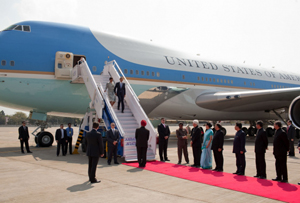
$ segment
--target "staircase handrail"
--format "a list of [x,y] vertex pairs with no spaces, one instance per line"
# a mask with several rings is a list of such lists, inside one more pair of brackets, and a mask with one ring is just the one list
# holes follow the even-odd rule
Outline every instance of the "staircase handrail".
[[[91,72],[87,63],[84,58],[81,59],[82,63],[80,64],[78,64],[81,69],[81,76],[83,79],[85,83],[90,97],[93,105],[97,113],[97,116],[101,118],[102,116],[102,110],[104,106],[103,102],[103,98],[99,91],[98,90],[97,92],[98,88],[97,84]],[[93,90],[89,89],[87,85],[91,85],[92,89]],[[98,97],[99,99],[96,98]],[[98,105],[99,103],[99,107]]]

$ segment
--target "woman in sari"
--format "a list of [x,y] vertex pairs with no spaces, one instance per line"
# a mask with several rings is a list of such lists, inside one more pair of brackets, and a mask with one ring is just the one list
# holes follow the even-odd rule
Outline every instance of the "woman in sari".
[[212,125],[211,123],[206,123],[206,131],[204,135],[204,139],[202,148],[202,152],[200,164],[203,169],[211,169],[212,167],[212,154],[211,149],[213,134],[213,130],[211,129]]

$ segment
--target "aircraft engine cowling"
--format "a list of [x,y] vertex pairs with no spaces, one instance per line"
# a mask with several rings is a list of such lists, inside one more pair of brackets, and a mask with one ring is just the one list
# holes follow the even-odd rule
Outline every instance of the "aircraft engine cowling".
[[291,103],[289,107],[289,117],[293,124],[296,128],[300,129],[300,96],[299,96],[295,98]]

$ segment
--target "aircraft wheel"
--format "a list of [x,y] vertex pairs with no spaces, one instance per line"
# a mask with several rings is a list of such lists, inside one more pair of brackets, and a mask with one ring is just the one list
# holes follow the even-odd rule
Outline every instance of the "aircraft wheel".
[[242,128],[242,129],[247,136],[248,134],[248,129],[245,127]]
[[86,152],[85,138],[83,138],[81,142],[81,144],[82,152]]
[[221,129],[221,133],[222,131],[225,137],[227,133],[227,132],[225,128],[223,126]]
[[249,136],[254,136],[256,133],[256,128],[254,127],[249,127],[248,132]]
[[266,128],[266,132],[268,137],[272,137],[274,134],[274,129],[270,128],[272,127],[267,127],[269,128]]
[[38,142],[40,147],[48,147],[52,146],[54,139],[53,135],[49,132],[43,131],[45,132],[40,132],[37,138]]

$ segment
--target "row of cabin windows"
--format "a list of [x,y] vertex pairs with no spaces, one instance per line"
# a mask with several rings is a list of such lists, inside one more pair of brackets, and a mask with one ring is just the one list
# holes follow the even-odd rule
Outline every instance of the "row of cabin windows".
[[[6,60],[2,60],[1,63],[2,66],[6,66],[7,62],[6,64]],[[15,66],[15,62],[14,61],[10,61],[10,66]]]
[[288,86],[276,85],[271,85],[271,87],[275,89],[284,88],[292,88]]
[[[146,74],[148,76],[150,76],[150,72],[148,71],[146,71],[146,72],[142,70],[141,72],[140,70],[140,73],[142,76]],[[129,70],[129,72],[131,75],[134,74],[134,71],[133,70]],[[126,69],[124,69],[124,74],[128,74],[128,70]],[[151,76],[154,77],[155,77],[155,72],[151,72]],[[136,75],[139,75],[139,70],[136,70],[135,73]],[[160,77],[160,73],[158,71],[156,74],[157,77]]]
[[[198,79],[197,77],[198,81],[202,80],[200,81],[212,82],[217,83],[215,82],[220,83],[218,82],[222,83],[225,82],[223,83],[233,84],[233,80],[220,79],[216,78],[218,79],[213,78],[201,77],[201,79],[198,75]],[[185,77],[183,74],[183,79],[185,79]]]

